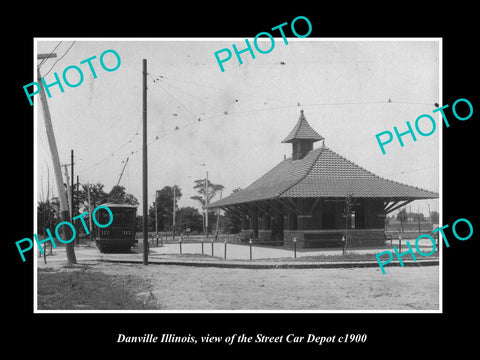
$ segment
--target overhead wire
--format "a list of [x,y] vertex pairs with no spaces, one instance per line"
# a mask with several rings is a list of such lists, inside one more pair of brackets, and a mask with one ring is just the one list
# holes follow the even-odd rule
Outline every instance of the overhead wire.
[[76,42],[77,41],[73,41],[73,42],[70,46],[61,57],[57,59],[50,69],[49,69],[47,73],[42,76],[44,77],[50,73],[50,72],[57,63],[66,56],[69,51],[73,46]]
[[[179,103],[186,109],[197,119],[198,117],[198,115],[194,112],[181,101],[169,91],[159,84],[161,83],[151,76],[150,76],[155,84],[157,85],[164,90],[167,94],[173,98]],[[149,75],[148,73],[147,75]]]
[[38,66],[39,69],[50,57],[57,48],[62,42],[63,41],[59,41],[52,51],[51,51],[47,57],[42,59],[42,60]]
[[115,156],[118,151],[119,151],[133,141],[134,137],[139,135],[138,130],[140,126],[142,119],[140,118],[135,131],[128,139],[128,140],[123,143],[117,148],[111,154],[96,162],[84,168],[79,168],[79,173],[83,172],[101,164],[103,162]]
[[[157,74],[152,74],[151,72],[151,75],[163,80],[167,80],[189,84],[197,86],[204,88],[208,88],[223,92],[227,92],[225,88],[221,88],[206,84],[201,84],[196,82],[184,80],[177,79],[170,76],[161,75]],[[271,101],[273,101],[285,103],[289,103],[291,102],[284,99],[264,97],[263,99]],[[245,96],[257,98],[257,96],[251,93],[239,91],[237,89],[236,93],[241,94]]]
[[[180,130],[208,120],[224,116],[258,112],[280,110],[294,107],[325,106],[354,105],[383,104],[393,103],[402,104],[434,105],[434,104],[414,102],[396,101],[390,99],[381,101],[370,101],[352,102],[308,103],[286,104],[288,105],[243,110],[231,112],[227,110],[240,100],[236,99],[227,105],[222,107],[222,111],[204,117],[200,116],[170,91],[167,88],[175,87],[187,95],[195,98],[196,97],[179,88],[165,82],[165,79],[171,80],[172,78],[163,75],[159,75],[148,73],[148,75],[154,84],[164,91],[190,113],[196,120],[181,125],[177,124],[171,130],[167,131],[158,132],[148,141],[148,145],[152,144],[156,141],[164,138]],[[139,134],[138,132],[142,119],[140,119],[134,134],[129,139],[110,154],[101,160],[88,167],[80,171],[85,171],[97,166],[109,159],[117,155],[118,152],[131,142],[133,138]],[[225,91],[226,90],[212,86],[188,81],[176,80],[179,81],[217,90]],[[126,155],[131,156],[136,154],[141,150],[141,146],[137,149],[122,153],[122,160]],[[255,95],[247,94],[250,97]],[[286,103],[286,101],[280,100],[281,102]],[[206,115],[206,113],[201,114]]]

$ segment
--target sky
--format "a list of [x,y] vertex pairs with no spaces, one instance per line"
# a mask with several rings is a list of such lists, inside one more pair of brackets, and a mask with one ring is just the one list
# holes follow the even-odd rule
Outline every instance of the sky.
[[[199,206],[190,196],[195,196],[194,180],[205,178],[207,170],[210,182],[225,185],[223,197],[238,187],[245,188],[291,154],[291,145],[281,143],[295,125],[302,109],[309,124],[325,138],[325,146],[379,176],[440,193],[440,143],[442,123],[438,113],[432,114],[436,103],[441,104],[440,81],[441,54],[439,39],[350,39],[288,38],[288,45],[276,37],[274,49],[266,55],[254,50],[255,60],[248,52],[241,54],[243,65],[234,56],[223,64],[225,71],[221,71],[213,54],[236,43],[239,50],[245,47],[245,38],[167,39],[114,39],[36,38],[37,53],[56,53],[57,57],[44,62],[39,69],[47,84],[54,82],[54,72],[61,78],[65,68],[74,64],[83,70],[84,80],[78,87],[67,87],[63,81],[64,93],[56,86],[50,88],[52,96],[48,101],[61,163],[70,163],[70,150],[74,149],[75,161],[74,170],[81,184],[101,182],[108,192],[117,182],[128,157],[128,162],[120,182],[132,194],[142,203],[142,59],[147,59],[148,203],[153,204],[155,191],[167,186],[179,185],[183,194],[178,206]],[[36,95],[34,99],[37,125],[36,154],[36,186],[38,199],[46,196],[48,179],[51,193],[56,191],[41,105]],[[433,115],[438,129],[428,137],[418,136],[416,142],[404,136],[405,147],[401,147],[396,139],[385,147],[387,153],[383,155],[374,135],[384,131],[407,130],[406,120],[414,126],[416,117],[423,114]],[[117,70],[109,72],[100,67],[100,54],[111,49],[118,53],[122,61]],[[414,201],[407,210],[428,214],[428,209],[439,211],[439,200]],[[92,56],[97,78],[93,77],[88,65],[79,63]],[[117,59],[108,52],[104,58],[106,67],[114,67]],[[80,81],[75,70],[69,70],[67,79],[72,83]],[[422,122],[419,127],[428,133],[432,126]],[[270,41],[259,42],[261,49],[269,49]]]

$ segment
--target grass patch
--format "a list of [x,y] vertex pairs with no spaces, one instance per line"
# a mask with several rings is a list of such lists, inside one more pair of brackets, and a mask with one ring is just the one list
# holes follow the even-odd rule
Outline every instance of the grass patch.
[[[346,255],[323,255],[301,256],[297,256],[297,258],[286,258],[270,259],[272,258],[260,259],[263,261],[289,261],[287,262],[295,261],[304,262],[302,261],[317,262],[345,262],[368,261],[377,261],[376,254],[366,254],[348,253],[348,251]],[[438,259],[438,252],[430,256],[426,257],[421,256],[417,254],[416,256],[416,260],[419,261],[426,259],[432,260],[433,259]],[[413,260],[413,257],[409,254],[402,257],[402,261],[405,260]],[[386,255],[382,255],[381,259],[385,260],[389,257]],[[393,260],[398,262],[398,260],[395,254],[393,254]],[[381,251],[377,252],[380,253]]]
[[48,269],[38,269],[38,283],[37,304],[39,310],[133,310],[154,309],[153,305],[147,301],[136,296],[136,293],[143,291],[148,287],[147,283],[141,279],[130,276],[108,275],[97,271],[93,271],[86,267],[72,269],[55,271]]

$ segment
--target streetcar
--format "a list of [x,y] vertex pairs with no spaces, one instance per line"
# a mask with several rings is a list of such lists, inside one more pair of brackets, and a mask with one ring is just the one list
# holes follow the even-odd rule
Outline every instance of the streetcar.
[[[96,240],[96,245],[101,253],[114,252],[128,252],[137,241],[135,238],[135,233],[136,215],[137,207],[123,202],[109,199],[99,205],[108,207],[111,211],[113,215],[113,222],[107,227],[98,229]],[[99,223],[104,224],[108,223],[110,219],[110,216],[107,211],[99,211],[97,215]]]

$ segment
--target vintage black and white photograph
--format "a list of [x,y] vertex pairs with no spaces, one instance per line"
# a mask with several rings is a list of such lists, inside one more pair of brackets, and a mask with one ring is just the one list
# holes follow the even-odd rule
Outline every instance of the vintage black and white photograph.
[[[269,37],[245,38],[35,38],[35,81],[44,85],[27,87],[25,102],[33,101],[35,123],[35,231],[41,246],[33,245],[35,313],[64,312],[393,312],[442,312],[442,238],[437,230],[442,224],[442,130],[442,79],[442,38],[288,38],[288,43],[276,35],[273,43]],[[459,103],[458,112],[463,117],[469,106]]]

